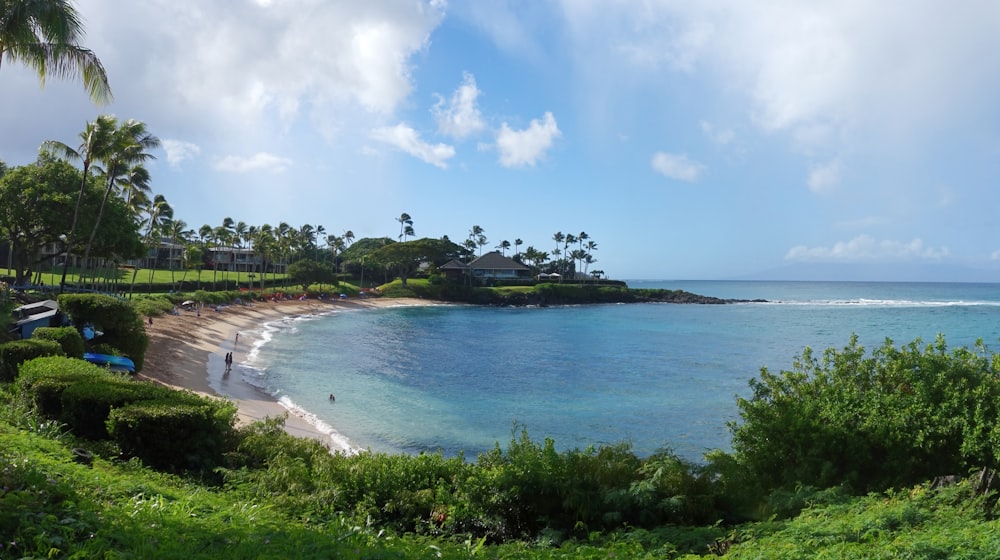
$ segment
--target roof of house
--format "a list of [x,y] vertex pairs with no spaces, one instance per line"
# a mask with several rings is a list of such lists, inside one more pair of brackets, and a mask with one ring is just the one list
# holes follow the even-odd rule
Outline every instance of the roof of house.
[[494,251],[481,256],[469,264],[469,268],[475,270],[530,270],[528,267],[502,255],[498,252]]
[[438,267],[439,270],[464,270],[468,268],[468,266],[457,259],[453,259]]

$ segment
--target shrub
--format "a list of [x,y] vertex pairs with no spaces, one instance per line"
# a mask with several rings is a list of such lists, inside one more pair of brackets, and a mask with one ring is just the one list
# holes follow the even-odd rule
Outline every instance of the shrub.
[[107,439],[109,436],[106,424],[111,409],[152,397],[151,392],[145,389],[153,386],[119,377],[114,377],[110,374],[100,379],[91,379],[73,383],[64,388],[61,395],[62,411],[60,419],[69,425],[70,429],[78,436],[90,439]]
[[0,381],[14,381],[17,377],[21,364],[31,359],[46,356],[59,356],[64,355],[63,348],[56,341],[39,339],[24,340],[8,342],[0,345]]
[[100,367],[78,359],[54,356],[37,358],[24,362],[21,367],[21,371],[15,383],[15,392],[23,399],[32,401],[36,406],[40,414],[51,419],[59,419],[62,415],[62,394],[66,387],[77,383],[97,381],[108,374]]
[[234,438],[235,406],[228,402],[212,400],[183,393],[177,393],[161,400],[139,402],[111,410],[107,420],[107,431],[126,455],[140,458],[146,464],[154,468],[173,472],[188,471],[208,472],[221,464],[224,453],[233,447]]
[[91,342],[95,344],[106,344],[118,349],[123,354],[134,361],[136,372],[141,371],[148,340],[142,320],[136,312],[126,301],[100,294],[64,294],[59,296],[59,307],[69,313],[78,329],[87,323],[91,323],[104,334]]
[[60,344],[66,356],[73,358],[83,358],[84,350],[84,343],[83,338],[79,331],[72,327],[39,327],[33,331],[32,337],[38,339],[51,340]]
[[843,350],[828,349],[819,361],[808,348],[795,360],[793,370],[774,374],[763,368],[759,379],[751,380],[752,398],[738,400],[742,424],[732,424],[734,456],[748,476],[759,481],[764,492],[776,488],[793,489],[797,484],[825,488],[847,483],[856,491],[866,492],[913,484],[944,474],[963,474],[974,468],[995,465],[1000,439],[1000,360],[978,342],[974,350],[963,348],[949,352],[943,336],[923,349],[919,339],[897,350],[889,339],[868,357],[854,335]]
[[154,296],[152,297],[141,297],[134,300],[131,305],[135,309],[136,313],[142,316],[157,316],[172,312],[175,303],[165,296]]

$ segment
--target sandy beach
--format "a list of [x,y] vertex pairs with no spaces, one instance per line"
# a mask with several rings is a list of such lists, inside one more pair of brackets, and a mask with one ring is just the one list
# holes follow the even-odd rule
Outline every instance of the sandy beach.
[[179,315],[165,315],[153,318],[152,324],[147,323],[146,329],[150,339],[142,371],[137,377],[181,389],[185,389],[210,396],[230,398],[238,407],[238,423],[244,424],[270,417],[287,416],[284,429],[292,435],[317,439],[335,451],[350,452],[349,448],[321,431],[303,417],[288,410],[268,394],[241,380],[238,372],[227,373],[224,360],[227,352],[233,352],[234,363],[239,363],[250,348],[245,335],[240,341],[236,334],[254,332],[263,324],[287,317],[328,313],[341,309],[422,305],[433,304],[425,300],[401,298],[371,298],[342,300],[289,300],[254,304],[250,306],[237,305],[202,309],[200,313],[180,310]]

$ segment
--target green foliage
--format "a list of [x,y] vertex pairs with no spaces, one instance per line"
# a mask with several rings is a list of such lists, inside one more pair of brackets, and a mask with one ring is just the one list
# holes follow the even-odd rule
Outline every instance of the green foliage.
[[32,359],[45,356],[59,356],[64,355],[63,349],[58,342],[42,339],[28,339],[30,340],[13,341],[0,344],[0,381],[10,382],[17,378],[20,366],[25,362]]
[[59,307],[72,317],[75,326],[80,330],[84,324],[92,323],[98,331],[103,331],[103,335],[93,340],[91,344],[106,344],[118,349],[125,356],[133,360],[137,372],[141,371],[145,352],[148,344],[148,338],[141,318],[127,302],[110,296],[99,294],[64,294],[59,296]]
[[143,382],[138,382],[109,374],[100,378],[85,380],[67,385],[63,390],[61,396],[62,412],[59,419],[67,424],[74,434],[84,438],[97,440],[108,438],[107,422],[111,409],[153,397],[146,389],[152,386]]
[[200,472],[205,473],[222,464],[223,454],[233,447],[236,408],[232,403],[208,399],[191,394],[175,393],[162,400],[136,402],[111,410],[107,419],[107,430],[126,456],[140,458],[145,464],[157,469],[172,472]]
[[82,359],[84,352],[84,341],[79,331],[72,327],[38,327],[32,333],[32,338],[44,340],[50,340],[58,343],[67,357]]
[[732,426],[734,455],[749,477],[755,479],[764,491],[778,487],[792,488],[799,484],[821,488],[846,484],[862,492],[909,485],[943,474],[965,473],[973,468],[995,465],[1000,435],[1000,381],[997,371],[1000,360],[979,343],[972,349],[962,348],[949,352],[942,336],[922,349],[920,339],[898,349],[889,341],[867,357],[855,335],[843,350],[828,349],[819,361],[808,348],[796,359],[792,370],[774,374],[763,368],[759,379],[751,380],[752,398],[737,400],[743,422]]
[[288,275],[296,282],[302,286],[302,291],[308,290],[311,284],[328,284],[332,283],[336,280],[333,275],[333,271],[330,266],[310,259],[305,259],[288,264]]
[[904,492],[880,494],[809,507],[795,518],[783,523],[750,525],[732,533],[727,559],[766,558],[778,560],[808,558],[831,558],[846,559],[891,558],[964,559],[993,558],[1000,549],[1000,535],[997,520],[987,514],[986,497],[976,492],[974,485],[967,481],[954,486],[930,491],[927,485],[921,485]]
[[175,305],[179,303],[171,300],[170,298],[164,295],[141,297],[131,300],[131,304],[136,313],[141,316],[156,316],[171,313]]
[[106,370],[82,360],[63,357],[43,357],[24,362],[15,384],[15,392],[24,401],[33,403],[41,415],[51,419],[59,419],[62,415],[62,395],[66,388],[77,383],[98,381],[108,374]]

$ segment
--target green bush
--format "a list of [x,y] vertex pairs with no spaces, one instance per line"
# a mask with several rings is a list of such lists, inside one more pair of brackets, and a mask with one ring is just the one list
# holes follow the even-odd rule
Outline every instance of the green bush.
[[62,392],[62,413],[60,419],[68,425],[73,433],[81,437],[98,440],[109,438],[106,424],[110,411],[114,408],[138,401],[152,398],[155,392],[147,389],[155,387],[146,383],[133,381],[109,375],[101,379],[82,381],[68,385]]
[[141,371],[144,354],[148,344],[148,338],[141,318],[126,301],[102,294],[64,294],[59,296],[59,305],[73,320],[75,325],[79,330],[85,324],[92,323],[98,331],[102,331],[103,335],[91,341],[93,345],[106,344],[118,349],[121,354],[133,360],[137,372]]
[[15,393],[24,399],[32,401],[37,407],[39,413],[51,419],[59,419],[62,415],[62,394],[66,387],[77,383],[97,381],[108,375],[107,371],[95,365],[79,359],[53,356],[37,358],[22,363],[20,373],[15,383]]
[[143,316],[157,316],[169,313],[173,310],[175,303],[165,295],[157,296],[145,296],[137,298],[130,303],[138,315]]
[[21,364],[31,359],[46,356],[59,356],[64,355],[63,348],[56,341],[40,339],[30,339],[26,340],[8,342],[0,345],[0,381],[10,382],[17,378]]
[[178,392],[167,399],[134,403],[111,410],[107,420],[107,429],[113,439],[127,456],[138,457],[146,464],[157,469],[175,472],[187,471],[208,472],[221,464],[225,452],[233,447],[234,428],[236,409],[232,403],[213,400]]
[[967,473],[970,469],[996,465],[1000,439],[1000,359],[978,342],[974,349],[963,348],[949,352],[943,336],[923,349],[920,339],[898,349],[889,341],[868,356],[855,335],[843,350],[828,349],[819,361],[808,348],[795,360],[793,370],[774,374],[763,368],[759,378],[751,381],[752,397],[738,400],[742,423],[731,425],[735,457],[749,479],[757,480],[764,492],[777,488],[792,489],[798,484],[822,488],[848,483],[855,491],[866,492],[915,484],[936,476]]
[[79,331],[72,327],[39,327],[33,331],[32,338],[50,340],[59,343],[67,357],[82,359],[84,352],[84,343],[83,338]]

